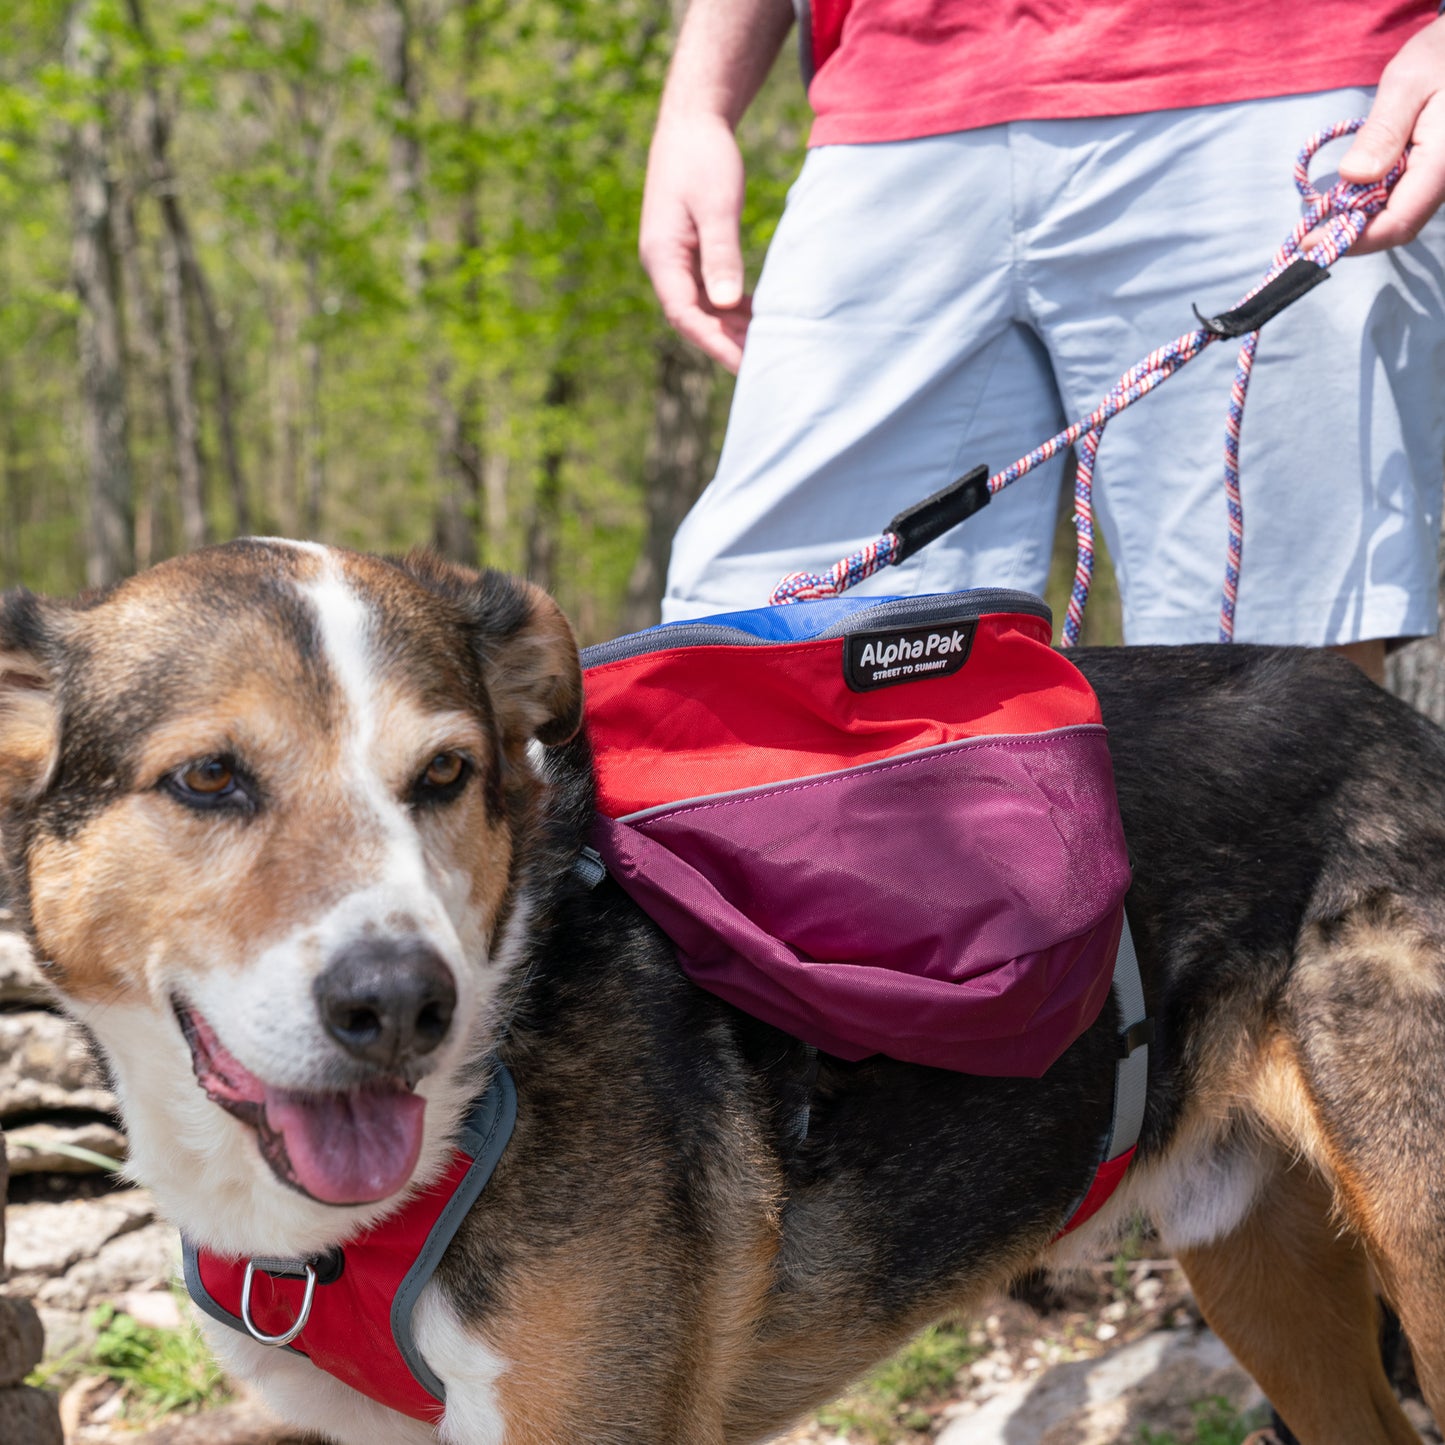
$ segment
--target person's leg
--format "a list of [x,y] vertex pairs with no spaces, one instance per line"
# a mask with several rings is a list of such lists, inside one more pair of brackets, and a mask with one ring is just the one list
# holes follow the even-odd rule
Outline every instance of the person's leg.
[[[1445,224],[1438,220],[1408,249],[1337,262],[1329,281],[1270,322],[1262,332],[1241,433],[1244,542],[1235,635],[1239,641],[1335,645],[1377,642],[1359,661],[1368,671],[1382,662],[1382,638],[1433,633],[1445,429]],[[1108,120],[1040,123],[1015,128],[1035,183],[1024,265],[1031,307],[1050,350],[1071,413],[1087,411],[1124,368],[1194,325],[1189,303],[1213,313],[1231,306],[1258,281],[1301,208],[1290,174],[1294,156],[1313,130],[1368,109],[1369,92],[1357,90]],[[1238,343],[1220,341],[1109,425],[1098,462],[1100,517],[1120,578],[1127,641],[1207,641],[1216,638],[1227,543],[1227,515],[1222,481],[1225,417]],[[1315,181],[1325,180],[1347,142],[1337,142],[1315,159]]]
[[[1011,203],[1004,132],[994,129],[897,144],[822,148],[811,153],[772,245],[762,277],[717,477],[684,522],[674,543],[663,616],[666,621],[766,603],[779,577],[792,570],[822,570],[877,535],[897,512],[934,492],[981,461],[996,467],[1060,426],[1056,389],[1039,341],[1016,320]],[[887,568],[857,589],[877,594],[932,591],[972,585],[1014,586],[1041,592],[1047,574],[1059,463],[1028,492],[997,502],[898,568]]]

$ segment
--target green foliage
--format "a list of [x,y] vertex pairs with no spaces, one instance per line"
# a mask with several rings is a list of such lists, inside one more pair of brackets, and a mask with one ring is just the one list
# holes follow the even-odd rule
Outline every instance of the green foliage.
[[179,1329],[161,1329],[142,1325],[126,1314],[104,1305],[95,1313],[94,1322],[102,1329],[90,1357],[95,1372],[109,1376],[124,1387],[126,1419],[145,1422],[172,1412],[194,1410],[224,1402],[227,1394],[224,1378],[196,1328],[188,1324]]
[[[592,638],[612,631],[645,522],[642,481],[663,322],[635,253],[647,146],[672,43],[671,0],[406,0],[412,86],[399,90],[381,39],[402,8],[395,0],[140,0],[141,29],[129,0],[10,0],[0,36],[0,581],[65,592],[83,583],[86,475],[76,299],[71,277],[68,154],[75,126],[102,126],[117,205],[134,219],[134,247],[118,268],[125,312],[129,443],[136,476],[137,555],[155,561],[180,547],[162,298],[163,199],[143,123],[154,98],[168,121],[168,167],[211,294],[231,377],[244,494],[233,496],[221,464],[217,382],[195,297],[190,300],[211,535],[231,535],[243,503],[252,528],[394,551],[431,540],[440,501],[463,484],[446,419],[457,417],[487,486],[461,499],[484,562],[525,571],[543,534],[555,556],[549,581]],[[751,177],[743,227],[752,275],[803,153],[805,102],[790,49],[743,129]],[[74,64],[77,17],[93,68]]]
[[1193,1429],[1183,1441],[1169,1431],[1156,1431],[1144,1426],[1139,1432],[1137,1445],[1241,1445],[1247,1436],[1265,1423],[1265,1412],[1257,1410],[1241,1413],[1222,1397],[1212,1396],[1195,1403]]
[[26,1383],[37,1388],[56,1388],[82,1376],[104,1376],[122,1386],[122,1417],[131,1423],[148,1424],[168,1413],[193,1411],[223,1403],[230,1395],[225,1379],[198,1330],[188,1321],[176,1330],[146,1326],[110,1305],[103,1305],[91,1313],[90,1322],[99,1332],[93,1344],[45,1362],[27,1377]]
[[1142,1217],[1136,1215],[1130,1222],[1127,1229],[1120,1240],[1112,1261],[1111,1282],[1116,1292],[1122,1295],[1128,1289],[1130,1282],[1130,1265],[1144,1256],[1144,1248],[1148,1233],[1148,1226]]
[[970,1343],[967,1331],[954,1325],[928,1328],[850,1392],[817,1416],[823,1426],[884,1445],[902,1438],[904,1433],[927,1431],[932,1420],[928,1408],[947,1398],[959,1373],[978,1357],[980,1348]]

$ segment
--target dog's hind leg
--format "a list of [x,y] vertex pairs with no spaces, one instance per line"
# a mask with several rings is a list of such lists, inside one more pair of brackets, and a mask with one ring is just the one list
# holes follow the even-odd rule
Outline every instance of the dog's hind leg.
[[[1445,926],[1438,899],[1380,889],[1334,917],[1307,925],[1275,1013],[1277,1029],[1261,1049],[1242,1048],[1232,1071],[1231,1112],[1244,1115],[1296,1163],[1267,1185],[1252,1213],[1230,1237],[1181,1256],[1212,1322],[1274,1400],[1285,1420],[1305,1444],[1417,1440],[1387,1393],[1377,1347],[1378,1312],[1370,1288],[1370,1270],[1401,1318],[1427,1404],[1445,1422]],[[1243,1023],[1233,1033],[1243,1041],[1251,1030]]]
[[1205,1318],[1255,1379],[1303,1445],[1419,1445],[1420,1438],[1395,1401],[1382,1366],[1378,1341],[1379,1313],[1371,1287],[1368,1263],[1362,1246],[1332,1220],[1332,1189],[1308,1164],[1282,1161],[1245,1219],[1232,1233],[1217,1241],[1178,1252]]
[[1445,1423],[1445,925],[1438,900],[1419,901],[1382,891],[1336,920],[1307,929],[1284,999],[1284,1018],[1320,1138],[1312,1151],[1334,1181],[1338,1215],[1358,1234],[1408,1338],[1422,1391],[1437,1420]]

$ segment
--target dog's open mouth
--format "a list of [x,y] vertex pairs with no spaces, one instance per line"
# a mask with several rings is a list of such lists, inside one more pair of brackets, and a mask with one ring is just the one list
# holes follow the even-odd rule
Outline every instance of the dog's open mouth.
[[350,1091],[305,1093],[271,1087],[249,1071],[226,1050],[205,1018],[192,1008],[174,1000],[175,1014],[191,1051],[195,1077],[210,1099],[254,1130],[264,1159],[280,1181],[320,1202],[341,1206],[375,1202],[396,1193],[409,1179],[421,1154],[425,1104],[402,1080],[379,1081]]

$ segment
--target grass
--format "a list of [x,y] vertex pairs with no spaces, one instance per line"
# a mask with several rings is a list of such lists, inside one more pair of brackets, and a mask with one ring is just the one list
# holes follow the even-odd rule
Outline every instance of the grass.
[[1170,1432],[1141,1428],[1138,1437],[1138,1445],[1241,1445],[1246,1436],[1266,1423],[1263,1411],[1240,1412],[1218,1395],[1195,1403],[1193,1429],[1183,1441]]
[[1112,1260],[1111,1283],[1117,1294],[1124,1295],[1129,1287],[1131,1275],[1130,1267],[1135,1261],[1144,1258],[1144,1246],[1148,1237],[1148,1230],[1144,1219],[1137,1214],[1130,1222],[1118,1245]]
[[148,1326],[107,1304],[94,1311],[90,1319],[100,1332],[89,1352],[71,1354],[42,1365],[26,1382],[44,1388],[81,1375],[97,1375],[114,1380],[122,1390],[121,1416],[130,1423],[149,1424],[167,1414],[192,1411],[223,1403],[230,1395],[223,1375],[195,1326],[186,1324],[176,1330]]
[[825,1428],[852,1434],[881,1445],[929,1430],[933,1420],[931,1409],[949,1398],[958,1374],[981,1355],[980,1347],[970,1342],[967,1329],[947,1324],[927,1329],[841,1399],[820,1412],[817,1418]]

